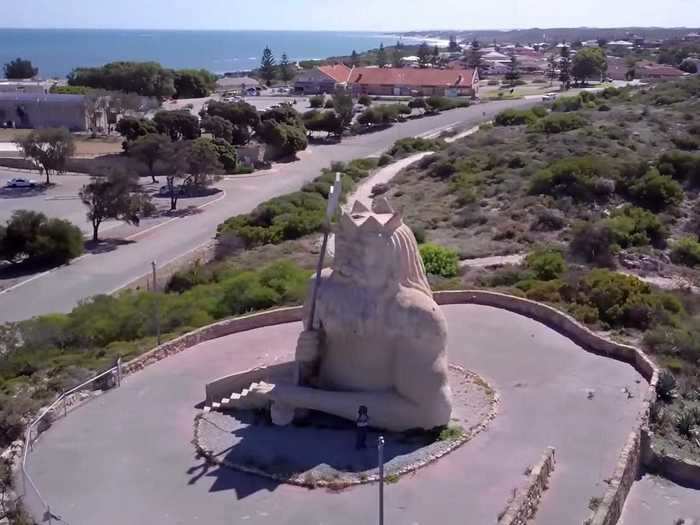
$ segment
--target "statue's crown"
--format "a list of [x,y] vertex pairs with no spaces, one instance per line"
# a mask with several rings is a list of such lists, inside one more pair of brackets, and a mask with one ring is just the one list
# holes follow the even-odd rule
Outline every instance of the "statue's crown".
[[350,213],[343,212],[339,220],[340,228],[345,231],[358,233],[360,232],[375,235],[383,235],[390,236],[402,223],[400,215],[393,210],[387,200],[383,197],[374,199],[371,212],[361,201],[356,201],[351,209]]

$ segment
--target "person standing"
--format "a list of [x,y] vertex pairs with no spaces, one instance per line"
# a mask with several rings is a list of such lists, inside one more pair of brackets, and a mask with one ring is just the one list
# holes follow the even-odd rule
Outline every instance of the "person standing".
[[366,406],[363,405],[359,407],[357,420],[356,421],[357,434],[356,435],[356,449],[358,450],[367,448],[366,442],[369,423],[368,410]]

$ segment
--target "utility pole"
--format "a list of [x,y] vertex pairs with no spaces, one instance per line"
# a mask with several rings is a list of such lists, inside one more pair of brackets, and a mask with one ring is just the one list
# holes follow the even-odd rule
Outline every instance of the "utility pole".
[[155,303],[155,322],[156,330],[157,346],[160,346],[161,342],[160,323],[160,302],[158,294],[156,262],[154,260],[152,263],[152,287],[154,295]]
[[384,462],[383,453],[384,445],[385,441],[383,436],[378,437],[378,454],[379,476],[379,525],[383,525],[384,521],[384,493]]

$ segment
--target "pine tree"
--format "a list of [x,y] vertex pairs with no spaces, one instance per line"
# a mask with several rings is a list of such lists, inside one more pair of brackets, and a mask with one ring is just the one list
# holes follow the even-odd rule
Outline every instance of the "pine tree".
[[439,53],[440,55],[439,49],[437,45],[435,45],[432,51],[431,63],[436,66],[439,61]]
[[427,42],[424,41],[418,48],[417,54],[419,61],[419,67],[423,68],[427,67],[430,63],[431,52]]
[[560,53],[561,57],[560,64],[560,74],[559,79],[562,83],[562,87],[565,89],[569,89],[571,80],[570,69],[571,62],[570,57],[570,52],[568,46],[563,46]]
[[293,77],[293,73],[286,53],[283,53],[281,57],[279,68],[279,75],[282,81],[287,82],[291,81]]
[[359,58],[357,52],[354,50],[353,49],[351,56],[351,63],[353,67],[355,67],[359,66]]
[[394,48],[392,55],[392,67],[396,68],[400,68],[403,66],[402,59],[402,54],[400,49],[398,46]]
[[557,65],[556,60],[554,55],[550,55],[547,60],[547,70],[546,74],[550,81],[550,85],[551,87],[553,82],[557,77]]
[[448,48],[449,52],[456,52],[460,51],[460,47],[457,41],[457,39],[455,35],[450,35],[449,40],[449,44]]
[[511,86],[515,86],[516,82],[520,77],[519,65],[516,56],[512,54],[511,59],[508,67],[509,69],[505,75],[505,79],[509,82]]
[[376,60],[377,64],[380,68],[385,66],[387,62],[387,58],[385,49],[383,43],[380,43],[380,46],[377,53]]
[[477,39],[471,42],[467,55],[467,63],[468,67],[472,69],[477,69],[481,74],[482,65],[482,61],[480,48],[480,44]]
[[268,86],[270,86],[276,75],[275,59],[269,47],[266,47],[264,50],[261,61],[260,70],[260,75],[265,81]]

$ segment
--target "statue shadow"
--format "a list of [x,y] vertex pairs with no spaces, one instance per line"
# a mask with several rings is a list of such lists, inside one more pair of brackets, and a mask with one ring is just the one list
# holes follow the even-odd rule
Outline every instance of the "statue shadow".
[[415,455],[419,450],[435,441],[435,434],[424,432],[395,433],[369,429],[366,440],[367,448],[356,450],[356,430],[354,423],[323,414],[312,413],[306,418],[286,427],[272,425],[266,413],[249,411],[236,411],[222,414],[200,421],[200,434],[216,459],[234,467],[230,468],[217,465],[209,465],[206,472],[192,478],[193,484],[203,477],[215,477],[210,491],[234,490],[239,500],[260,490],[274,491],[280,482],[264,477],[236,471],[235,467],[258,470],[283,478],[300,477],[332,481],[340,477],[370,475],[378,468],[378,437],[383,436],[385,440],[384,460],[387,471],[391,470],[392,463],[400,464],[415,460]]

